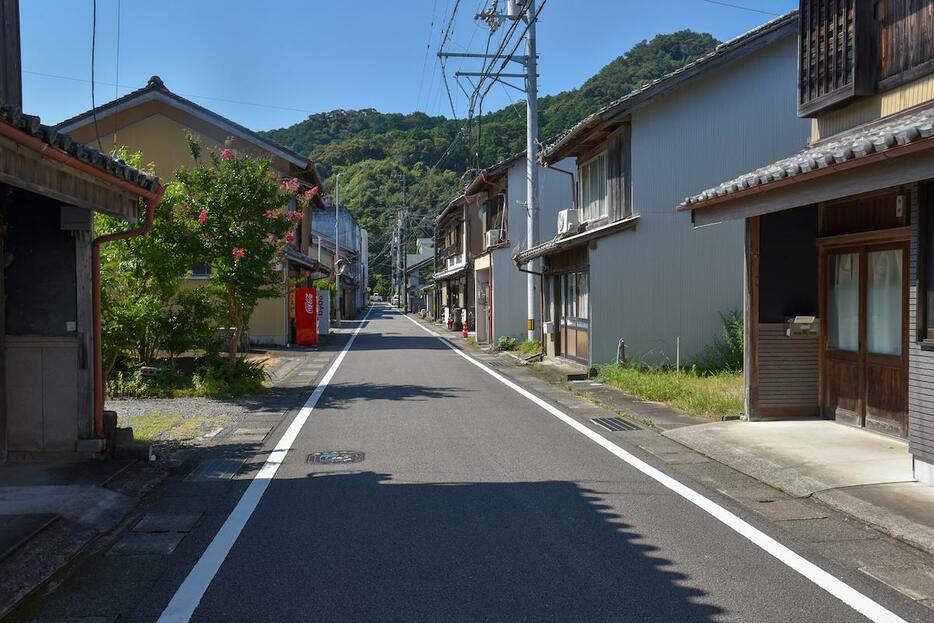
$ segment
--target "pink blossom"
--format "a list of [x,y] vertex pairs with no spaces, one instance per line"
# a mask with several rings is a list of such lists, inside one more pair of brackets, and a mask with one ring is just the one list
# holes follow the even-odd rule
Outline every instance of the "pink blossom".
[[266,242],[271,245],[275,245],[277,242],[277,238],[274,234],[270,233],[268,233],[265,239]]
[[286,241],[290,243],[294,241],[295,237],[295,235],[293,231],[288,231],[290,232],[287,232],[285,237]]
[[245,252],[243,248],[238,247],[234,247],[232,250],[232,256],[235,258],[241,258],[245,257]]
[[235,155],[233,150],[229,148],[225,148],[222,152],[221,154],[221,158],[225,160],[229,160],[234,159]]
[[319,186],[315,186],[305,192],[304,194],[306,198],[310,199],[316,196],[319,192]]
[[204,223],[207,219],[207,210],[203,209],[202,209],[198,215],[198,219],[199,223]]
[[292,178],[287,184],[287,188],[293,193],[299,190],[301,186],[300,181],[296,178]]
[[295,211],[291,211],[288,215],[289,218],[294,221],[298,221],[302,219],[302,211],[298,210],[293,210]]
[[279,214],[279,210],[273,209],[269,209],[264,213],[266,217],[270,218],[274,218],[278,216]]

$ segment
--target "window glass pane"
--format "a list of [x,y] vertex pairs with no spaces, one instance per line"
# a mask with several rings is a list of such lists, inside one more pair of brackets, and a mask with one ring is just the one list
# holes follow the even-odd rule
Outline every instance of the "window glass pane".
[[578,317],[585,319],[589,317],[589,295],[588,272],[580,272],[578,275],[578,294],[579,300],[578,313]]
[[925,260],[926,304],[925,310],[926,318],[926,327],[930,330],[934,330],[934,203],[928,206],[926,225],[926,233],[924,249]]
[[582,220],[587,221],[594,220],[607,215],[607,182],[605,172],[605,155],[600,155],[585,165],[581,167],[581,196]]
[[577,305],[576,282],[575,275],[572,273],[567,274],[567,285],[568,289],[567,293],[568,309],[568,317],[577,317]]
[[598,199],[597,218],[608,215],[607,206],[607,184],[605,164],[605,155],[600,155],[594,162],[596,169],[596,177],[598,181]]
[[903,254],[900,249],[868,252],[867,277],[867,352],[900,356],[902,352],[902,308],[903,268],[902,264]]
[[828,318],[828,345],[835,350],[857,351],[859,347],[859,258],[857,253],[831,255],[829,259]]

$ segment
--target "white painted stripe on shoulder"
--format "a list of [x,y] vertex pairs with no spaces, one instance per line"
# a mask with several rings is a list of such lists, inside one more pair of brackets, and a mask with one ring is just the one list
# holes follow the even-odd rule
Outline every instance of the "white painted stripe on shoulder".
[[158,619],[158,623],[184,623],[190,620],[204,595],[260,501],[270,483],[292,447],[299,433],[352,346],[357,336],[366,323],[372,308],[369,308],[360,325],[355,329],[347,343],[303,406],[295,416],[285,432],[254,477],[235,507],[209,545],[178,589]]
[[725,508],[635,456],[496,371],[457,348],[442,336],[406,315],[407,319],[423,330],[437,338],[458,355],[519,394],[526,398],[625,462],[703,510],[842,602],[875,623],[907,623],[904,619],[803,557]]

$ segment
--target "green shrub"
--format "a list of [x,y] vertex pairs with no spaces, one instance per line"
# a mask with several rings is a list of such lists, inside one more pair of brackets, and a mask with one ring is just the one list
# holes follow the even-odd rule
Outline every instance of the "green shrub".
[[477,343],[476,337],[470,336],[466,339],[466,344],[471,346],[475,346]]
[[167,398],[190,396],[233,397],[264,393],[267,389],[265,382],[268,376],[264,368],[265,360],[249,360],[241,356],[237,361],[232,374],[229,373],[229,361],[214,350],[194,361],[195,370],[194,374],[184,371],[175,361],[163,360],[156,362],[157,373],[147,377],[140,373],[139,367],[117,370],[107,379],[106,392],[110,398],[130,397]]
[[160,332],[162,336],[160,347],[172,357],[187,351],[198,349],[209,350],[216,347],[215,338],[215,329],[216,325],[215,310],[208,288],[181,289],[171,304],[164,312],[159,321]]
[[743,371],[744,355],[744,325],[742,313],[736,310],[721,314],[722,325],[721,335],[716,338],[712,344],[706,347],[703,358],[703,367],[710,372],[739,372]]
[[199,368],[192,378],[192,389],[199,395],[225,397],[241,396],[260,393],[267,391],[265,383],[268,377],[264,367],[266,360],[248,360],[242,356],[238,357],[232,371],[229,367],[229,361],[216,354],[208,354],[201,361]]
[[525,355],[531,355],[538,354],[542,352],[542,346],[540,341],[536,340],[529,340],[527,339],[519,344],[518,349],[521,352]]
[[511,351],[516,349],[519,345],[519,341],[515,337],[507,336],[499,336],[497,343],[497,349],[500,351]]

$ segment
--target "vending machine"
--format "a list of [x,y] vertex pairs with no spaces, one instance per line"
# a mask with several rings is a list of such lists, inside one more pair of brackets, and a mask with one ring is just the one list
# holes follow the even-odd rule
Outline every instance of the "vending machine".
[[318,332],[317,325],[318,311],[317,290],[313,288],[298,288],[295,292],[295,301],[296,343],[300,345],[314,346],[318,345]]
[[326,289],[317,291],[317,297],[318,315],[317,326],[319,335],[328,335],[330,330],[330,291]]

